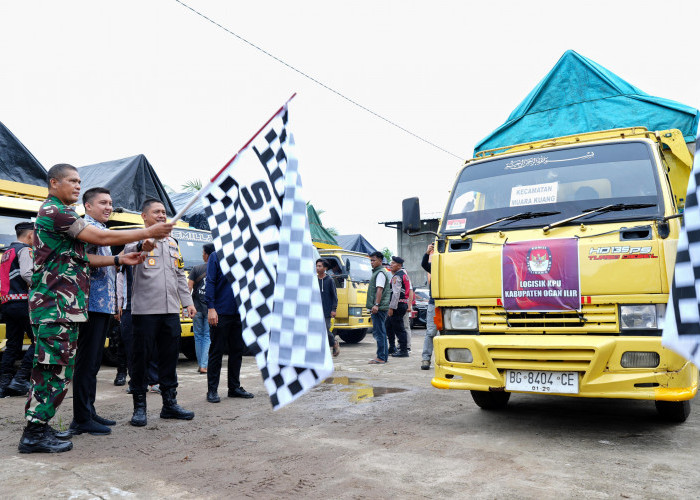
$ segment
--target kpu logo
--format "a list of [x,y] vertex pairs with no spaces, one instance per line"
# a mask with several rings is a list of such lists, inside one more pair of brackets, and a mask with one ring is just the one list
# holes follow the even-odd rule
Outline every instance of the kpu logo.
[[538,246],[530,249],[527,254],[526,261],[529,273],[534,274],[545,274],[550,271],[552,264],[552,254],[548,247],[544,246]]

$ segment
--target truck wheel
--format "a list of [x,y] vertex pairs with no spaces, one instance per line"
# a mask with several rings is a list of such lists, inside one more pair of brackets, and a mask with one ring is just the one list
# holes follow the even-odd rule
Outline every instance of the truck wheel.
[[684,401],[655,401],[656,408],[661,418],[667,421],[681,423],[685,421],[689,415],[691,410],[690,400]]
[[109,366],[115,367],[119,365],[118,350],[118,344],[121,340],[120,329],[120,323],[111,318],[107,337],[109,338],[108,346],[104,348],[102,362]]
[[363,340],[367,333],[367,329],[358,329],[354,330],[342,330],[338,332],[339,337],[345,342],[353,344],[358,343]]
[[195,346],[194,341],[194,337],[184,337],[180,339],[180,350],[185,356],[188,360],[193,361],[197,361]]
[[493,392],[479,391],[471,390],[471,394],[474,401],[481,409],[490,410],[497,410],[504,409],[506,406],[512,393],[508,392]]
[[104,349],[103,354],[103,363],[109,366],[115,367],[118,366],[118,362],[117,349],[115,345],[110,342],[109,346]]

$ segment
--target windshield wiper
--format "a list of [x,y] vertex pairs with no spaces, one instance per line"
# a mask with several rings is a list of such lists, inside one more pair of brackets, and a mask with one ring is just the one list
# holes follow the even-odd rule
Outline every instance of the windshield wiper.
[[551,215],[555,215],[562,212],[556,211],[550,211],[548,212],[524,212],[501,218],[489,223],[485,224],[481,226],[470,229],[464,232],[460,236],[465,239],[467,235],[481,230],[502,222],[509,221],[514,221],[535,218],[543,217]]
[[542,228],[545,233],[553,228],[583,217],[597,213],[604,213],[616,211],[632,210],[637,209],[653,207],[657,205],[652,203],[653,204],[613,204],[601,207],[584,209],[581,214],[565,219],[557,221]]

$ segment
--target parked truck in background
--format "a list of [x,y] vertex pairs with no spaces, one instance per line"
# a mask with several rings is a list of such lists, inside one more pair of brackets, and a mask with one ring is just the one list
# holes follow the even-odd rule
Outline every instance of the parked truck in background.
[[[685,421],[698,386],[698,369],[687,360],[662,346],[661,335],[674,264],[687,183],[694,158],[679,130],[648,131],[643,126],[570,135],[484,151],[467,161],[456,177],[436,240],[432,264],[432,292],[436,306],[436,324],[443,334],[435,338],[434,388],[470,390],[476,404],[485,409],[504,409],[512,393],[536,393],[583,397],[653,400],[661,417],[674,421]],[[417,199],[404,200],[403,228],[419,230]]]
[[364,338],[371,324],[370,312],[366,307],[367,290],[372,273],[369,257],[364,254],[345,250],[339,247],[335,248],[328,248],[328,245],[321,245],[315,244],[321,257],[327,261],[331,267],[329,273],[335,280],[338,299],[335,322],[334,333],[347,343],[358,343]]

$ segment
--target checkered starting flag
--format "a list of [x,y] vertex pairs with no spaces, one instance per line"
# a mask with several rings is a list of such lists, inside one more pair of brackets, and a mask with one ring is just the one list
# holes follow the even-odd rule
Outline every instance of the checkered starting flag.
[[204,203],[215,247],[223,273],[231,283],[242,321],[243,339],[254,354],[274,409],[282,407],[310,389],[332,373],[333,367],[327,340],[320,295],[316,279],[311,239],[292,136],[289,131],[287,102],[219,173],[204,190]]
[[700,291],[700,208],[698,201],[700,194],[700,135],[695,145],[694,165],[689,179],[684,214],[684,220],[678,242],[677,256],[673,283],[666,312],[662,337],[662,344],[680,354],[700,368],[700,307],[699,303]]

